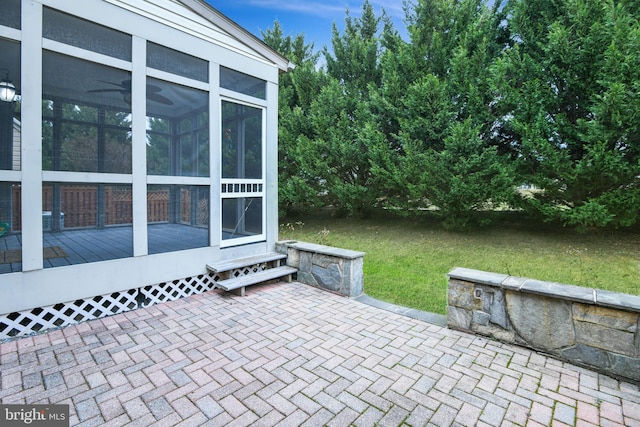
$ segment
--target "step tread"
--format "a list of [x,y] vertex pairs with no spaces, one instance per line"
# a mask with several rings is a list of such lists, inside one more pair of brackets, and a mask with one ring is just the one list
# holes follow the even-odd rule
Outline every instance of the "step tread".
[[273,279],[293,274],[297,272],[297,269],[289,266],[282,266],[280,267],[272,268],[242,276],[236,277],[215,282],[215,286],[227,291],[228,291],[263,282]]
[[286,259],[287,255],[285,254],[274,252],[248,257],[207,264],[207,269],[211,272],[216,273],[243,268],[249,266],[273,261]]

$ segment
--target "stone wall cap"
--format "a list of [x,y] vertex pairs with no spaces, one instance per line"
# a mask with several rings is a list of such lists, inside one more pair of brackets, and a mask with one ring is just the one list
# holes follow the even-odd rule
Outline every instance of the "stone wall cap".
[[598,305],[614,308],[618,308],[636,312],[640,312],[640,296],[626,294],[597,289],[596,291],[596,301]]
[[501,286],[505,289],[511,290],[514,291],[521,291],[524,285],[528,279],[519,277],[512,276],[509,276],[502,282]]
[[451,278],[468,281],[491,285],[500,286],[509,276],[504,274],[488,272],[479,270],[457,267],[450,271],[447,275]]
[[593,289],[572,285],[543,281],[532,279],[526,279],[520,289],[521,291],[541,295],[560,297],[565,299],[584,303],[595,304],[595,293]]
[[364,257],[365,253],[363,252],[356,251],[317,244],[305,242],[293,241],[282,241],[281,244],[303,251],[307,251],[347,259],[355,259]]
[[449,278],[481,284],[491,285],[512,291],[523,292],[552,297],[578,302],[640,313],[640,296],[621,293],[572,285],[520,277],[465,268],[456,267],[447,274]]
[[565,285],[564,283],[546,282],[541,280],[527,279],[520,289],[523,292],[528,292],[534,294],[558,297],[571,301],[581,302],[588,304],[595,304],[595,294],[593,289],[580,286],[570,285]]

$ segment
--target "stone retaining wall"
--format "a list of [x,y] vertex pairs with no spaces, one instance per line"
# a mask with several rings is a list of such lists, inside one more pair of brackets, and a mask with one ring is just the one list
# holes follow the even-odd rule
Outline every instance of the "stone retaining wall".
[[456,268],[449,273],[447,321],[450,328],[463,330],[491,337],[500,341],[525,346],[554,356],[560,359],[599,371],[609,375],[634,381],[640,381],[640,296],[628,295],[606,291],[523,278],[462,268]]
[[297,278],[300,282],[321,288],[350,297],[356,297],[363,293],[363,258],[365,253],[315,244],[295,241],[281,241],[276,243],[276,251],[287,254],[287,264],[298,269]]

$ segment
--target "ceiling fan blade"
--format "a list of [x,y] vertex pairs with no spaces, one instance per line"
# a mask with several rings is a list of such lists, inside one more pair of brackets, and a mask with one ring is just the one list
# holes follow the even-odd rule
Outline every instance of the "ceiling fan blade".
[[149,92],[156,93],[161,91],[162,89],[159,87],[154,85],[148,84],[147,83],[146,89],[147,87],[147,92]]
[[[118,92],[122,93],[123,97],[129,95],[130,99],[131,89],[131,80],[125,80],[120,83],[116,83],[103,80],[97,80],[100,82],[118,87],[120,89],[110,88],[95,89],[87,91],[89,93],[95,93]],[[159,94],[162,89],[157,86],[148,84],[146,85],[147,95],[147,99],[166,105],[173,105],[173,102],[169,99]]]
[[173,105],[173,102],[169,99],[161,95],[154,93],[148,93],[147,96],[148,99],[165,105]]
[[121,89],[95,89],[93,90],[88,90],[87,93],[94,93],[111,92],[126,92]]

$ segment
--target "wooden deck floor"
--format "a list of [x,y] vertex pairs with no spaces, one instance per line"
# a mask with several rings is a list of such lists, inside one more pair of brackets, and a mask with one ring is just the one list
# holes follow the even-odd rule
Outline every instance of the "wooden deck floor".
[[[133,226],[119,226],[100,229],[88,229],[66,230],[58,232],[44,232],[44,239],[45,257],[44,262],[45,268],[94,262],[107,260],[124,258],[133,256]],[[177,224],[150,224],[148,228],[148,253],[153,254],[209,246],[209,229]],[[5,257],[5,263],[0,263],[0,274],[22,271],[22,262],[7,262],[16,260],[14,251],[21,251],[22,245],[21,234],[8,234],[0,238],[0,252],[7,254],[11,251],[15,258]]]

